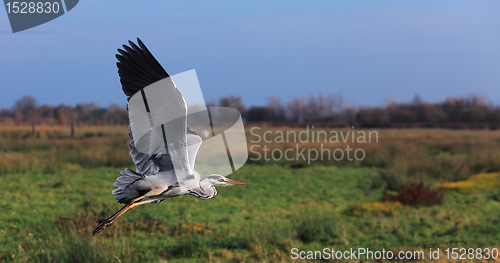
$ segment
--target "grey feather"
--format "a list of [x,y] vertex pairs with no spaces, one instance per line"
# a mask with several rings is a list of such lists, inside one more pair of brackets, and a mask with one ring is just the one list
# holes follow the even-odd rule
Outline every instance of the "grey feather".
[[130,199],[124,190],[129,186],[133,184],[144,177],[144,176],[133,171],[127,168],[126,169],[120,172],[120,177],[117,178],[115,183],[113,185],[116,189],[112,191],[113,196],[114,195],[118,197],[116,199],[125,204],[126,200],[126,199]]

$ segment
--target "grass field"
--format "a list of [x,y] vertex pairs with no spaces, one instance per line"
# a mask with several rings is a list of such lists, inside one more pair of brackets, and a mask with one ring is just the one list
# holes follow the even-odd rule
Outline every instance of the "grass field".
[[[436,130],[379,130],[379,143],[357,145],[351,143],[351,147],[361,147],[367,152],[364,161],[318,161],[309,166],[303,161],[251,161],[230,177],[249,182],[248,186],[218,188],[218,194],[213,200],[199,200],[190,196],[169,199],[161,203],[142,206],[133,209],[95,238],[90,235],[97,219],[107,217],[121,207],[111,194],[113,181],[124,167],[134,168],[128,152],[127,127],[78,127],[76,138],[69,138],[69,127],[40,127],[36,138],[31,137],[30,127],[3,127],[0,131],[0,191],[3,197],[0,201],[0,261],[37,262],[291,262],[291,249],[308,250],[363,248],[394,251],[423,250],[427,260],[429,248],[441,249],[441,262],[445,262],[443,248],[500,248],[500,159],[500,131]],[[394,194],[408,183],[421,181],[445,193],[442,204],[433,206],[404,206],[397,203],[380,202],[384,191]],[[290,144],[269,143],[269,148],[291,148]],[[320,144],[310,143],[299,146],[313,148]],[[270,128],[259,132],[275,131],[279,128]],[[328,147],[345,147],[344,143]]]

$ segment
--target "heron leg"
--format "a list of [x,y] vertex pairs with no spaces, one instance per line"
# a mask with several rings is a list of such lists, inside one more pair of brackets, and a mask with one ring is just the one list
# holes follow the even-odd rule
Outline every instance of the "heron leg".
[[94,236],[103,230],[110,225],[126,212],[134,207],[139,205],[157,202],[158,200],[157,198],[153,198],[138,202],[136,202],[142,198],[138,198],[133,200],[115,213],[110,217],[106,219],[102,219],[97,221],[98,225],[95,228],[92,234]]

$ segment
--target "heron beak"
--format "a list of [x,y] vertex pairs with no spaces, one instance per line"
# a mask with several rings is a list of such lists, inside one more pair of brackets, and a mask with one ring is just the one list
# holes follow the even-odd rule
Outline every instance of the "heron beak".
[[228,179],[226,182],[227,184],[232,185],[249,185],[249,183],[236,180]]

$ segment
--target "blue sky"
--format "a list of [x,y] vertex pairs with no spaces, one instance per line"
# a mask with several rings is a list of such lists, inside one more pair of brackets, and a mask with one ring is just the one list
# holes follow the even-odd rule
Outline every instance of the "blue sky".
[[389,96],[398,102],[410,102],[417,93],[426,101],[433,102],[441,101],[450,96],[466,96],[474,93],[485,95],[492,103],[500,104],[500,2],[496,1],[118,1],[83,0],[72,10],[63,16],[40,26],[15,34],[11,32],[6,12],[0,9],[0,88],[2,92],[0,108],[10,108],[22,95],[32,95],[41,104],[58,105],[62,103],[72,105],[82,102],[95,102],[105,107],[112,103],[125,105],[126,101],[120,85],[116,67],[116,49],[139,36],[163,66],[171,75],[192,69],[196,70],[206,101],[215,100],[226,95],[241,95],[246,105],[264,105],[269,96],[278,96],[287,101],[294,97],[322,93],[342,93],[345,102],[366,106],[380,106]]

